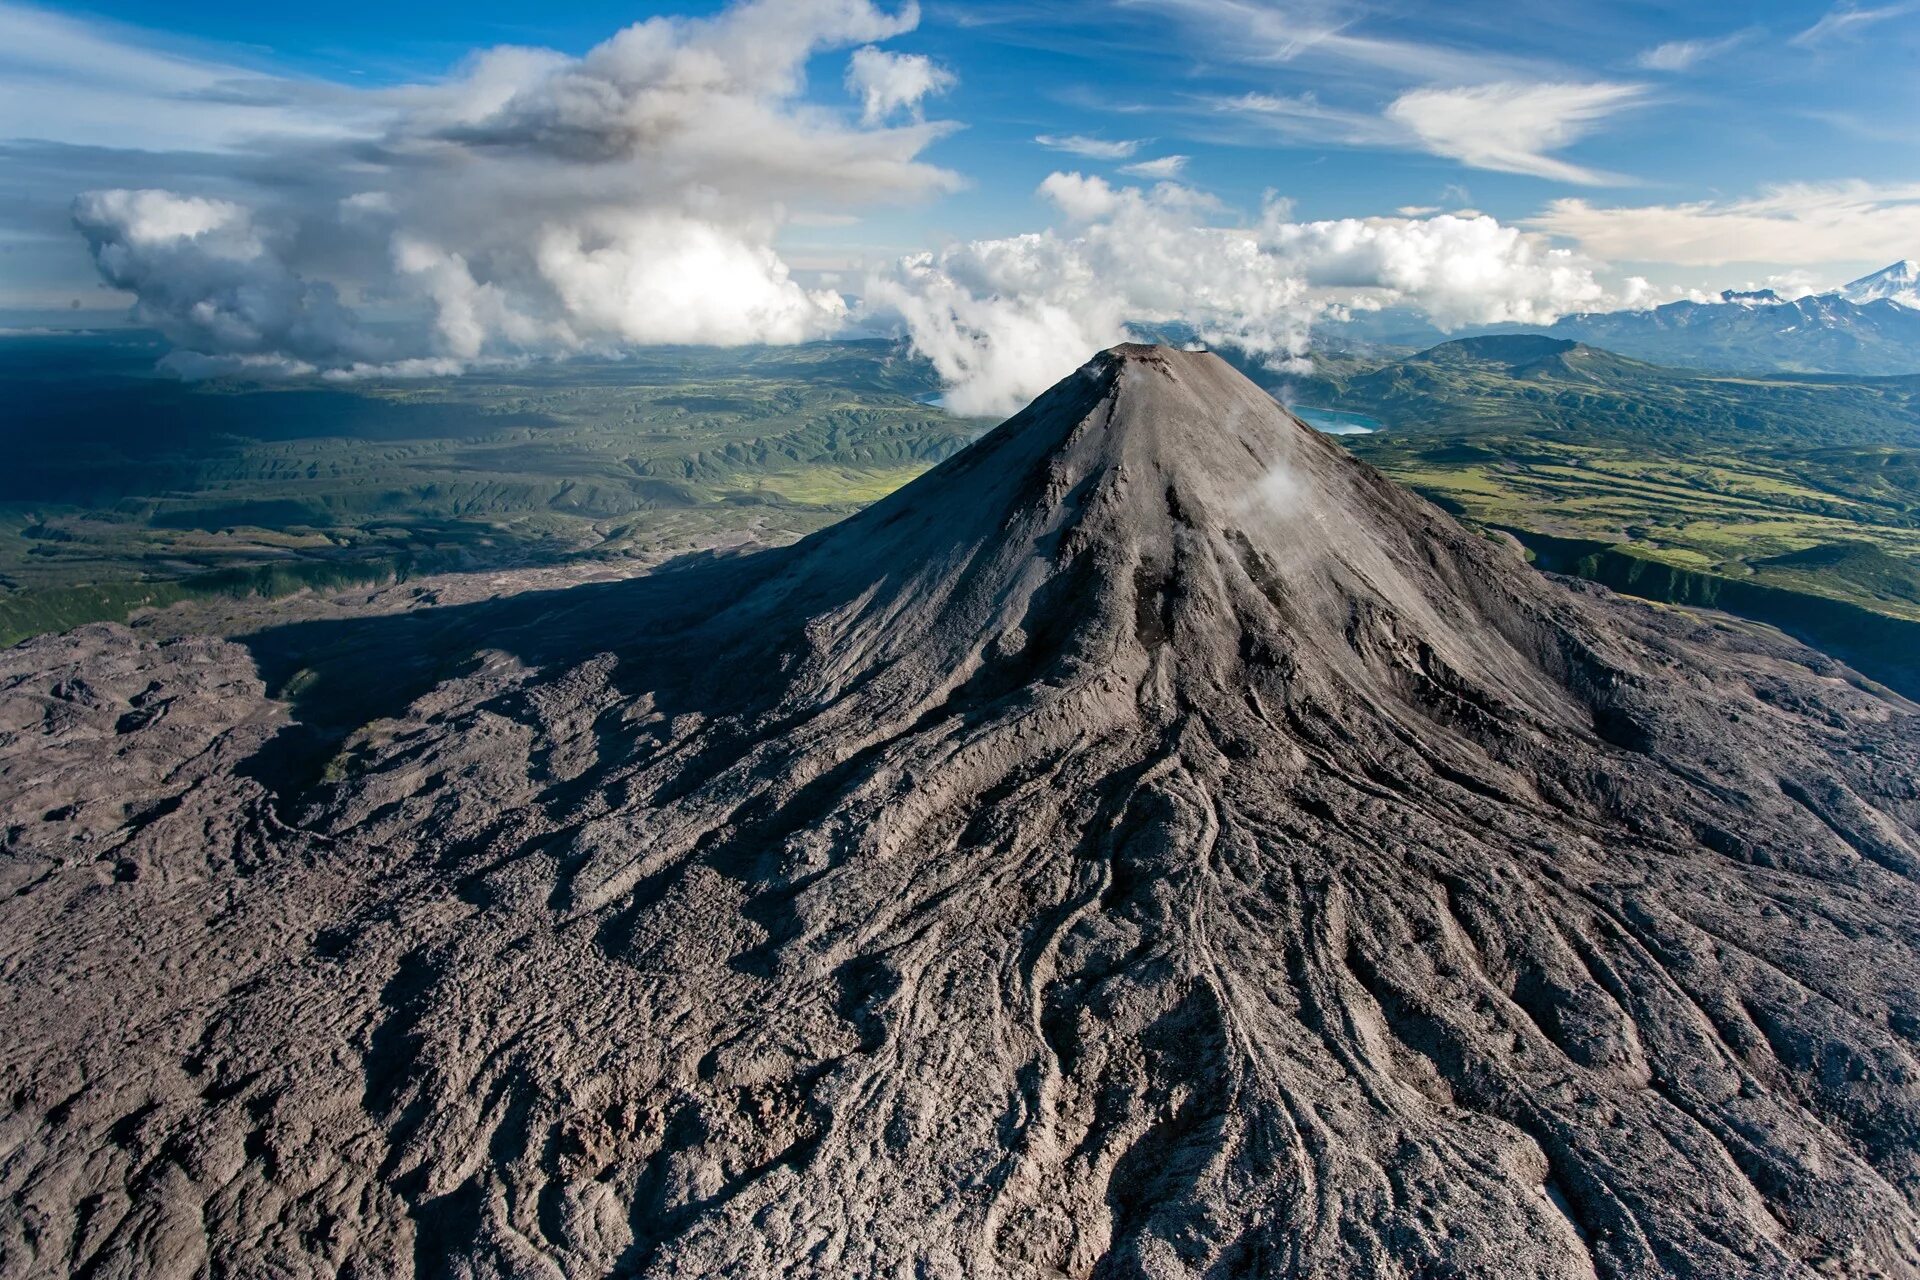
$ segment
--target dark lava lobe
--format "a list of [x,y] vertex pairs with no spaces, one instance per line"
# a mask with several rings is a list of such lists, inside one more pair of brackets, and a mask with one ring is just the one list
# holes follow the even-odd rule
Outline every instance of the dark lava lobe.
[[[793,547],[602,586],[398,617],[306,624],[246,641],[155,644],[100,626],[0,654],[0,1097],[0,1272],[103,1276],[1920,1277],[1920,895],[1920,712],[1782,638],[1549,580],[1317,437],[1213,356],[1127,346],[1100,357],[979,443],[865,513]],[[288,689],[304,739],[254,671]]]

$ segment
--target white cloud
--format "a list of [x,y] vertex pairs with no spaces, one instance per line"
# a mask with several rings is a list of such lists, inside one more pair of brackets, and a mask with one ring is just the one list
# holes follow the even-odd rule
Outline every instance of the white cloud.
[[50,141],[89,146],[231,150],[256,137],[341,137],[364,115],[319,83],[278,79],[191,52],[162,49],[149,36],[43,9],[0,1],[0,138]]
[[[240,169],[275,176],[269,187],[229,179],[218,201],[193,191],[92,192],[75,206],[74,217],[106,282],[135,293],[142,313],[183,347],[214,359],[245,357],[250,367],[352,371],[383,363],[502,359],[655,342],[793,342],[837,332],[847,309],[838,293],[802,288],[772,245],[787,223],[834,224],[876,202],[910,200],[955,188],[958,178],[917,158],[951,126],[918,120],[919,102],[951,79],[929,61],[882,53],[870,44],[909,29],[918,17],[911,3],[890,12],[866,0],[744,0],[708,19],[653,18],[627,28],[580,57],[518,47],[486,50],[447,81],[360,92],[341,113],[345,138],[252,139]],[[824,51],[855,49],[846,74],[867,108],[860,126],[804,100],[806,65]],[[340,300],[357,293],[378,297],[384,309],[421,318],[410,331],[364,325]]]
[[917,115],[925,98],[950,89],[958,81],[953,73],[924,55],[888,53],[870,45],[856,50],[850,59],[845,79],[848,89],[863,100],[863,120],[869,125],[878,123],[901,111]]
[[230,202],[177,196],[163,191],[110,190],[85,194],[74,202],[73,221],[87,238],[104,281],[138,297],[136,315],[188,351],[239,359],[286,372],[308,372],[320,361],[378,360],[386,355],[385,343],[367,333],[340,302],[332,285],[300,279],[288,266],[246,209]]
[[1802,269],[1792,269],[1787,271],[1769,274],[1757,280],[1745,282],[1744,288],[1748,290],[1770,290],[1789,300],[1837,288],[1843,281]]
[[847,307],[835,292],[806,292],[789,279],[787,267],[770,248],[705,219],[664,211],[631,214],[610,211],[578,226],[549,229],[540,239],[536,256],[542,275],[558,292],[570,322],[633,345],[668,343],[731,345],[745,342],[793,343],[831,335],[842,326]]
[[946,402],[955,412],[986,415],[1009,412],[1085,361],[1091,353],[1126,339],[1128,322],[1186,320],[1215,341],[1236,340],[1256,351],[1282,358],[1305,350],[1304,282],[1261,249],[1250,229],[1206,227],[1200,220],[1215,207],[1207,197],[1168,183],[1148,193],[1076,174],[1055,174],[1040,189],[1060,207],[1070,226],[1027,235],[957,244],[938,254],[916,255],[866,281],[865,302],[871,319],[897,318],[950,386]]
[[1514,80],[1461,86],[1413,88],[1398,95],[1383,112],[1331,105],[1310,92],[1294,95],[1258,93],[1203,99],[1212,109],[1287,142],[1426,151],[1481,168],[1586,184],[1621,180],[1550,155],[1588,135],[1607,117],[1636,103],[1646,92],[1641,85]]
[[1042,134],[1033,139],[1041,146],[1091,159],[1104,160],[1119,160],[1131,158],[1143,144],[1141,140],[1106,140],[1080,135],[1050,135]]
[[1507,82],[1455,88],[1423,88],[1400,95],[1387,109],[1386,118],[1409,129],[1430,151],[1479,168],[1589,185],[1617,181],[1613,177],[1548,155],[1586,136],[1602,119],[1638,102],[1644,95],[1643,86],[1614,83],[1527,83]]
[[263,250],[253,231],[246,209],[229,201],[179,196],[160,190],[121,190],[90,193],[76,201],[75,219],[84,228],[108,230],[134,249],[176,245],[185,241],[197,241],[213,256],[244,259],[256,256]]
[[1669,41],[1642,51],[1635,58],[1635,64],[1643,69],[1666,72],[1682,72],[1739,44],[1748,36],[1746,32],[1739,32],[1720,38]]
[[1916,11],[1920,6],[1912,3],[1903,3],[1871,8],[1862,8],[1849,4],[1839,5],[1809,27],[1790,38],[1789,43],[1800,47],[1813,47],[1854,36],[1870,26]]
[[1188,156],[1174,154],[1122,166],[1118,172],[1129,176],[1153,179],[1171,179],[1180,175],[1188,163]]
[[1367,15],[1362,5],[1341,0],[1121,0],[1127,4],[1174,15],[1201,31],[1209,39],[1209,50],[1217,56],[1250,63],[1286,64],[1298,61],[1317,61],[1420,81],[1471,82],[1493,78],[1536,74],[1538,69],[1524,59],[1445,44],[1371,35],[1360,29]]
[[1450,330],[1473,324],[1512,323],[1545,324],[1570,311],[1591,309],[1609,301],[1606,290],[1595,280],[1592,265],[1568,251],[1551,248],[1536,237],[1482,214],[1445,214],[1420,219],[1354,218],[1303,223],[1266,220],[1260,238],[1272,253],[1294,264],[1309,284],[1328,297],[1328,291],[1383,290],[1388,301],[1408,304],[1424,312],[1439,329]]
[[1127,200],[1138,196],[1128,188],[1117,188],[1104,179],[1075,172],[1070,173],[1054,172],[1040,184],[1039,193],[1047,197],[1071,222],[1090,222],[1108,218]]
[[1687,266],[1715,266],[1737,262],[1810,264],[1884,262],[1911,256],[1920,241],[1920,183],[1878,185],[1858,181],[1829,184],[1797,184],[1769,188],[1758,195],[1739,200],[1624,207],[1597,207],[1582,199],[1558,199],[1525,225],[1573,240],[1589,255],[1619,261],[1656,262]]
[[1213,109],[1250,119],[1278,137],[1292,141],[1331,143],[1356,146],[1408,146],[1413,140],[1407,129],[1374,113],[1334,107],[1322,102],[1314,93],[1292,95],[1253,93],[1212,100]]
[[956,412],[987,415],[1009,412],[1076,367],[1092,352],[1126,339],[1129,324],[1191,324],[1207,342],[1236,345],[1284,369],[1305,356],[1311,319],[1339,305],[1402,302],[1422,309],[1441,327],[1508,321],[1546,323],[1565,311],[1592,308],[1607,299],[1586,263],[1490,218],[1354,219],[1301,223],[1288,220],[1286,203],[1271,199],[1253,223],[1221,223],[1222,206],[1204,194],[1168,182],[1145,191],[1078,174],[1054,174],[1040,188],[1061,211],[1065,225],[1022,236],[959,243],[936,254],[919,254],[868,278],[863,299],[868,321],[899,323],[951,387],[946,401]]
[[436,344],[444,357],[459,361],[478,360],[496,338],[521,351],[564,346],[571,340],[571,330],[559,320],[543,322],[520,311],[508,291],[496,284],[477,281],[464,257],[398,232],[390,243],[394,266],[402,278],[411,281],[433,303]]

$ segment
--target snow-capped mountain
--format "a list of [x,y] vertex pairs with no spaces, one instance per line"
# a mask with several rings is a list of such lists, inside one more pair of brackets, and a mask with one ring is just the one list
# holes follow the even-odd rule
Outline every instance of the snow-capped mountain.
[[1838,292],[1785,299],[1770,290],[1728,291],[1712,302],[1680,301],[1645,310],[1577,314],[1563,318],[1543,332],[1659,364],[1738,371],[1823,372],[1873,376],[1920,373],[1920,300],[1900,301],[1888,295],[1857,299],[1850,294],[1857,286],[1891,277],[1895,267]]
[[1920,261],[1906,259],[1851,282],[1837,292],[1849,300],[1858,303],[1886,300],[1908,308],[1920,309]]
[[[1646,309],[1571,314],[1545,327],[1501,326],[1497,332],[1532,332],[1583,343],[1656,364],[1737,372],[1832,373],[1865,376],[1920,374],[1920,261],[1902,261],[1832,291],[1789,298],[1770,288],[1729,289],[1709,298],[1685,299]],[[1322,327],[1336,342],[1356,347],[1379,343],[1409,347],[1430,346],[1461,335],[1442,333],[1411,311],[1390,309]]]

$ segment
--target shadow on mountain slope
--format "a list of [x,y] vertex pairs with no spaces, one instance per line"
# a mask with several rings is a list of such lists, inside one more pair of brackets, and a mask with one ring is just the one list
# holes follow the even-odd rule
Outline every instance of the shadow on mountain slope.
[[717,681],[695,653],[673,648],[670,640],[711,617],[717,606],[776,571],[791,549],[776,549],[744,555],[691,554],[632,579],[528,592],[469,604],[447,605],[367,617],[305,621],[263,629],[237,639],[252,655],[270,695],[289,703],[294,720],[237,770],[288,802],[313,784],[350,732],[366,724],[401,714],[411,703],[451,677],[468,671],[486,655],[503,656],[526,666],[540,667],[608,650],[632,658],[650,689],[710,702],[705,711],[737,700],[747,692],[754,673],[730,669]]

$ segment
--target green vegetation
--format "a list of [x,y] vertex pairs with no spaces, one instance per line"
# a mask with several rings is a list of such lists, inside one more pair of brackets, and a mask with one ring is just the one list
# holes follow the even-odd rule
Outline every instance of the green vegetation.
[[0,361],[0,381],[25,402],[22,418],[0,427],[13,466],[0,479],[0,642],[196,596],[258,594],[384,581],[430,571],[553,562],[582,556],[655,558],[744,534],[775,540],[801,535],[877,498],[964,445],[982,425],[955,420],[922,401],[936,388],[928,370],[887,343],[835,343],[779,350],[654,350],[617,363],[580,363],[425,382],[183,386],[55,352],[74,362],[68,377]]
[[1564,340],[1528,335],[1467,338],[1388,363],[1330,362],[1313,378],[1293,384],[1289,397],[1306,404],[1362,413],[1384,422],[1393,433],[1549,433],[1555,438],[1603,443],[1631,439],[1639,445],[1688,450],[1715,443],[1737,447],[1901,442],[1920,443],[1920,376],[1857,378],[1823,375],[1721,376],[1661,367]]
[[1655,457],[1631,440],[1608,444],[1570,443],[1530,436],[1489,434],[1473,440],[1375,437],[1358,439],[1355,449],[1393,475],[1479,524],[1602,543],[1648,559],[1731,578],[1755,578],[1920,620],[1920,449],[1857,447],[1841,451],[1757,449],[1747,453],[1701,449],[1683,457]]
[[1871,633],[1881,658],[1920,654],[1920,557],[1920,378],[1725,378],[1661,368],[1538,336],[1468,339],[1372,368],[1348,366],[1293,389],[1303,402],[1377,419],[1387,430],[1345,440],[1358,454],[1475,524],[1515,534],[1544,564],[1657,599],[1719,607],[1774,623],[1853,657],[1847,641]]

